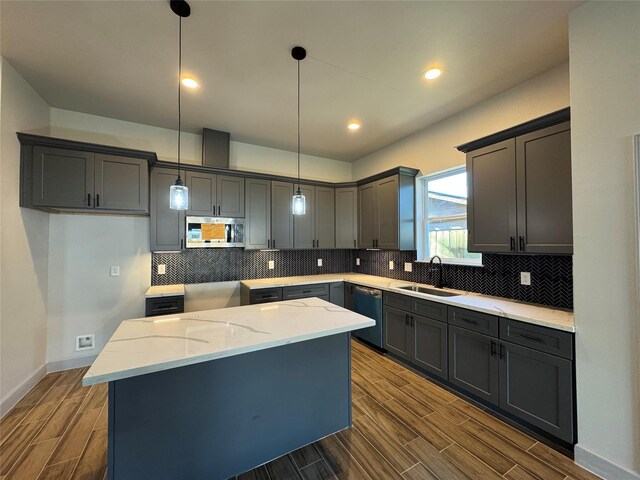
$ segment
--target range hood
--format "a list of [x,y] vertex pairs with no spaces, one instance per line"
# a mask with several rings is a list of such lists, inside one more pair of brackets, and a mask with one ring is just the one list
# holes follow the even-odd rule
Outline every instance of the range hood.
[[230,133],[204,128],[202,136],[203,141],[202,148],[202,164],[205,166],[225,169],[229,169],[230,141]]

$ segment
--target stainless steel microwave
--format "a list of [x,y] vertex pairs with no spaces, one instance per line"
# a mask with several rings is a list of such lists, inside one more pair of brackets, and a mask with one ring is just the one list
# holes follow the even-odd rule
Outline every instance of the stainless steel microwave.
[[214,248],[237,247],[244,247],[244,219],[237,218],[202,217],[186,216],[186,248]]

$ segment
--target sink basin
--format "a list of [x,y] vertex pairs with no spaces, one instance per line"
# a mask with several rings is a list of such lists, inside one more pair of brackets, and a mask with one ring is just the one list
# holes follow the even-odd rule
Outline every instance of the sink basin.
[[409,290],[415,292],[433,295],[445,297],[457,296],[461,294],[436,288],[432,288],[419,286],[415,285],[410,286],[400,287],[398,288],[405,290]]

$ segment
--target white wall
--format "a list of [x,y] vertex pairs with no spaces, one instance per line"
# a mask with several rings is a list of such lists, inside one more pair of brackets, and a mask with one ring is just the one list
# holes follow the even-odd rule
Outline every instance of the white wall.
[[[611,479],[640,478],[640,360],[638,354],[639,325],[636,270],[638,265],[636,227],[634,221],[634,196],[632,135],[640,133],[640,2],[587,2],[570,13],[570,62],[571,78],[574,251],[574,297],[576,330],[578,441],[575,460],[591,469],[597,469]],[[623,470],[615,470],[615,465],[636,475],[627,477]]]
[[569,64],[563,64],[468,109],[359,160],[353,164],[353,179],[360,179],[399,166],[404,166],[416,168],[426,175],[465,164],[465,155],[455,150],[455,146],[499,131],[540,116],[569,106]]
[[15,132],[46,133],[49,121],[49,107],[43,100],[6,61],[2,58],[1,85],[2,108],[1,112],[0,183],[1,198],[0,203],[0,296],[2,300],[0,307],[0,414],[4,413],[24,390],[28,387],[45,363],[46,347],[46,315],[49,221],[49,214],[19,207],[19,185],[20,147]]

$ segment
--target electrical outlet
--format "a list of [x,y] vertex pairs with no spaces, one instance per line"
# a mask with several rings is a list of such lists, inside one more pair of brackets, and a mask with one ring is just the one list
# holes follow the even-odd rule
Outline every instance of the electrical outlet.
[[110,269],[110,276],[115,277],[119,276],[120,275],[120,271],[119,266],[111,266]]
[[162,275],[166,274],[166,264],[159,264],[157,267],[157,273],[158,275]]
[[87,334],[89,335],[76,336],[75,349],[77,351],[87,350],[95,348],[95,334]]
[[412,272],[412,263],[408,262],[405,262],[404,265],[404,271],[407,272]]
[[521,285],[531,286],[531,273],[529,272],[521,272],[521,277],[520,281]]
[[356,266],[360,266],[360,258],[356,258]]
[[275,268],[275,264],[274,260],[269,260],[268,263],[268,269],[273,269]]
[[323,264],[323,260],[321,259],[317,259],[317,265],[318,267],[322,267]]
[[394,261],[389,261],[389,270],[394,270]]

